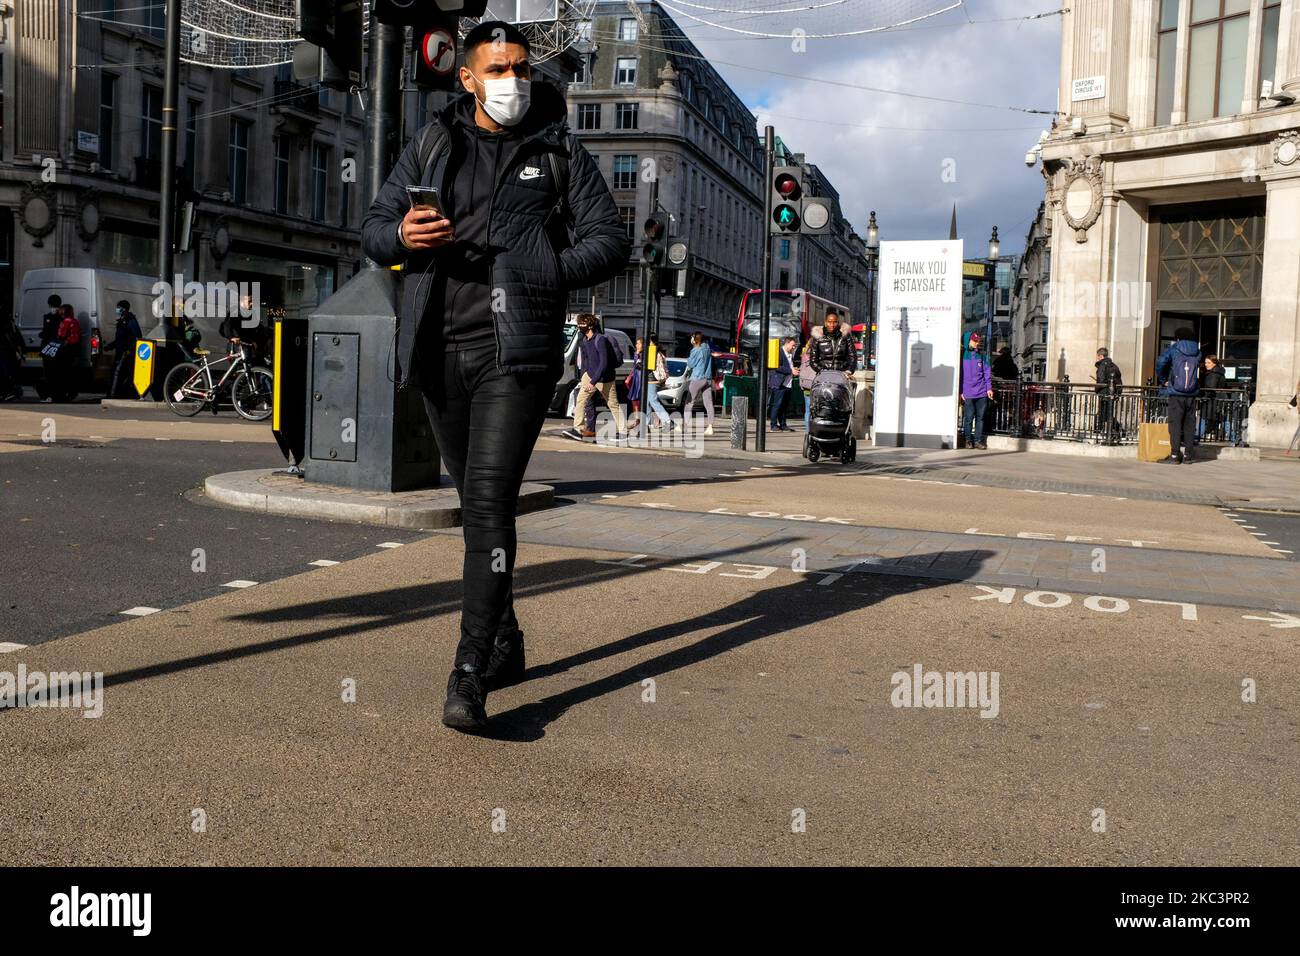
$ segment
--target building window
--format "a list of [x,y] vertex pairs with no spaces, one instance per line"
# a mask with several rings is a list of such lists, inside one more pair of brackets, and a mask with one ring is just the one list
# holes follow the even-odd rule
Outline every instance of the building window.
[[151,35],[159,39],[163,39],[165,35],[166,19],[166,4],[161,2],[155,2],[144,7],[144,24]]
[[639,103],[618,103],[616,107],[616,128],[622,130],[638,130],[639,112]]
[[228,180],[232,201],[241,205],[247,201],[247,190],[249,161],[250,121],[232,117],[230,128],[228,154]]
[[326,218],[326,208],[330,151],[329,147],[321,144],[313,144],[312,161],[313,217],[318,223]]
[[628,269],[610,281],[608,301],[610,305],[631,305],[633,301],[633,295],[635,280],[635,273],[633,269]]
[[633,155],[615,155],[613,165],[613,189],[635,189],[637,185],[636,179],[637,173],[637,157]]
[[620,19],[619,24],[618,38],[620,42],[636,42],[638,38],[638,21],[634,18],[629,17]]
[[580,309],[585,311],[589,309],[593,309],[593,292],[591,288],[571,289],[568,298],[568,302],[571,309]]
[[162,104],[162,90],[145,84],[142,88],[142,156],[147,160],[159,160],[161,156]]
[[1165,125],[1171,123],[1174,98],[1176,54],[1180,0],[1160,0],[1160,16],[1158,29],[1157,104],[1155,121],[1157,125]]
[[105,73],[100,77],[101,89],[99,120],[99,154],[98,161],[102,170],[111,170],[114,162],[113,146],[115,131],[115,107],[117,75]]
[[598,103],[581,103],[578,107],[578,130],[597,130],[601,128],[601,119],[602,105]]
[[288,200],[290,184],[290,172],[291,142],[288,136],[283,135],[275,137],[274,178],[274,186],[273,209],[277,213],[285,216],[288,212]]
[[620,218],[623,223],[627,236],[631,240],[636,240],[636,211],[634,206],[619,206],[619,212]]
[[1188,64],[1187,118],[1189,122],[1239,113],[1245,92],[1245,65],[1250,22],[1249,12],[1250,0],[1192,0]]
[[197,149],[198,115],[202,108],[202,101],[190,99],[187,102],[187,115],[185,129],[185,167],[192,180],[197,176]]
[[[340,204],[339,219],[341,227],[348,228],[350,217],[351,184],[345,176],[341,181],[340,192]],[[355,154],[345,152],[345,164],[350,168],[355,169]]]
[[618,58],[616,61],[615,84],[621,86],[632,86],[636,85],[637,63],[637,58]]
[[588,83],[588,71],[589,69],[588,56],[584,54],[578,54],[578,65],[573,75],[572,82],[576,84]]
[[1263,86],[1266,82],[1270,87],[1270,92],[1275,92],[1279,81],[1276,72],[1281,0],[1274,0],[1268,3],[1263,11],[1263,35],[1260,55],[1261,59],[1261,97],[1263,93]]

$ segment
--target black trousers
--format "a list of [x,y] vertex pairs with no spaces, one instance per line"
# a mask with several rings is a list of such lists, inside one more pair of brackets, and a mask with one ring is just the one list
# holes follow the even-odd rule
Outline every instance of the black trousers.
[[127,351],[120,351],[115,359],[111,381],[108,393],[108,398],[119,398],[121,389],[125,386],[131,387],[133,382],[134,358],[134,349]]
[[513,606],[513,573],[516,555],[516,522],[518,493],[560,372],[505,374],[496,367],[495,344],[467,351],[444,351],[421,342],[420,364],[426,408],[441,457],[461,497],[464,541],[463,598],[460,639],[454,665],[486,666],[495,639],[520,630]]
[[1186,448],[1186,455],[1192,455],[1196,439],[1196,397],[1192,395],[1184,395],[1170,394],[1168,400],[1168,424],[1170,439],[1171,455],[1176,456],[1184,455],[1182,449]]

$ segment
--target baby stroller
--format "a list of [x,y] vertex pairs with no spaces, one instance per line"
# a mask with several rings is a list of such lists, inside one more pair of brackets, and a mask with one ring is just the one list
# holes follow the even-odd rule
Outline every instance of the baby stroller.
[[808,433],[805,438],[803,456],[814,463],[824,454],[828,457],[838,456],[841,463],[846,464],[856,460],[856,440],[850,432],[854,401],[854,385],[842,372],[822,371],[814,382],[809,398],[811,411]]

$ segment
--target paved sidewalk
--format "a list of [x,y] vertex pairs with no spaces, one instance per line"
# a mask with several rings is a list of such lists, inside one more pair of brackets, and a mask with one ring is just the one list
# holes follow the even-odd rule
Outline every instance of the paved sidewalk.
[[[753,451],[754,423],[750,422],[750,450],[730,449],[728,418],[718,417],[713,437],[698,436],[704,457],[836,471],[858,469],[994,487],[1029,488],[1216,505],[1246,506],[1300,513],[1300,459],[1266,457],[1258,461],[1212,460],[1179,466],[1140,462],[1132,459],[1095,458],[1008,451],[939,450],[878,448],[859,443],[857,463],[846,467],[826,460],[812,466],[802,458],[803,424],[792,424],[793,431],[767,434],[767,453]],[[594,445],[577,446],[574,442],[557,437],[561,428],[547,425],[540,446],[552,450],[560,446],[598,448]],[[682,449],[658,448],[604,448],[610,454],[683,454]]]
[[950,581],[961,580],[997,587],[1012,587],[1289,612],[1300,611],[1300,574],[1294,564],[1281,560],[1108,545],[1083,544],[723,515],[635,509],[610,505],[574,504],[519,519],[519,540],[555,546],[593,547],[636,555],[685,558],[707,563],[720,553],[731,561],[786,569],[801,560],[807,570],[844,573],[856,571]]

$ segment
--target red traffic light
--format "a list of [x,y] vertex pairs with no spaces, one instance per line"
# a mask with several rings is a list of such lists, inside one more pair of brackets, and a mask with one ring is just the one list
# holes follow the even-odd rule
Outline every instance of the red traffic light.
[[645,220],[644,227],[644,232],[647,239],[656,240],[663,238],[665,231],[665,222],[661,219],[656,217],[652,217]]
[[788,173],[782,173],[776,179],[774,185],[777,192],[784,198],[790,200],[795,200],[799,198],[801,191],[799,182],[796,177]]

